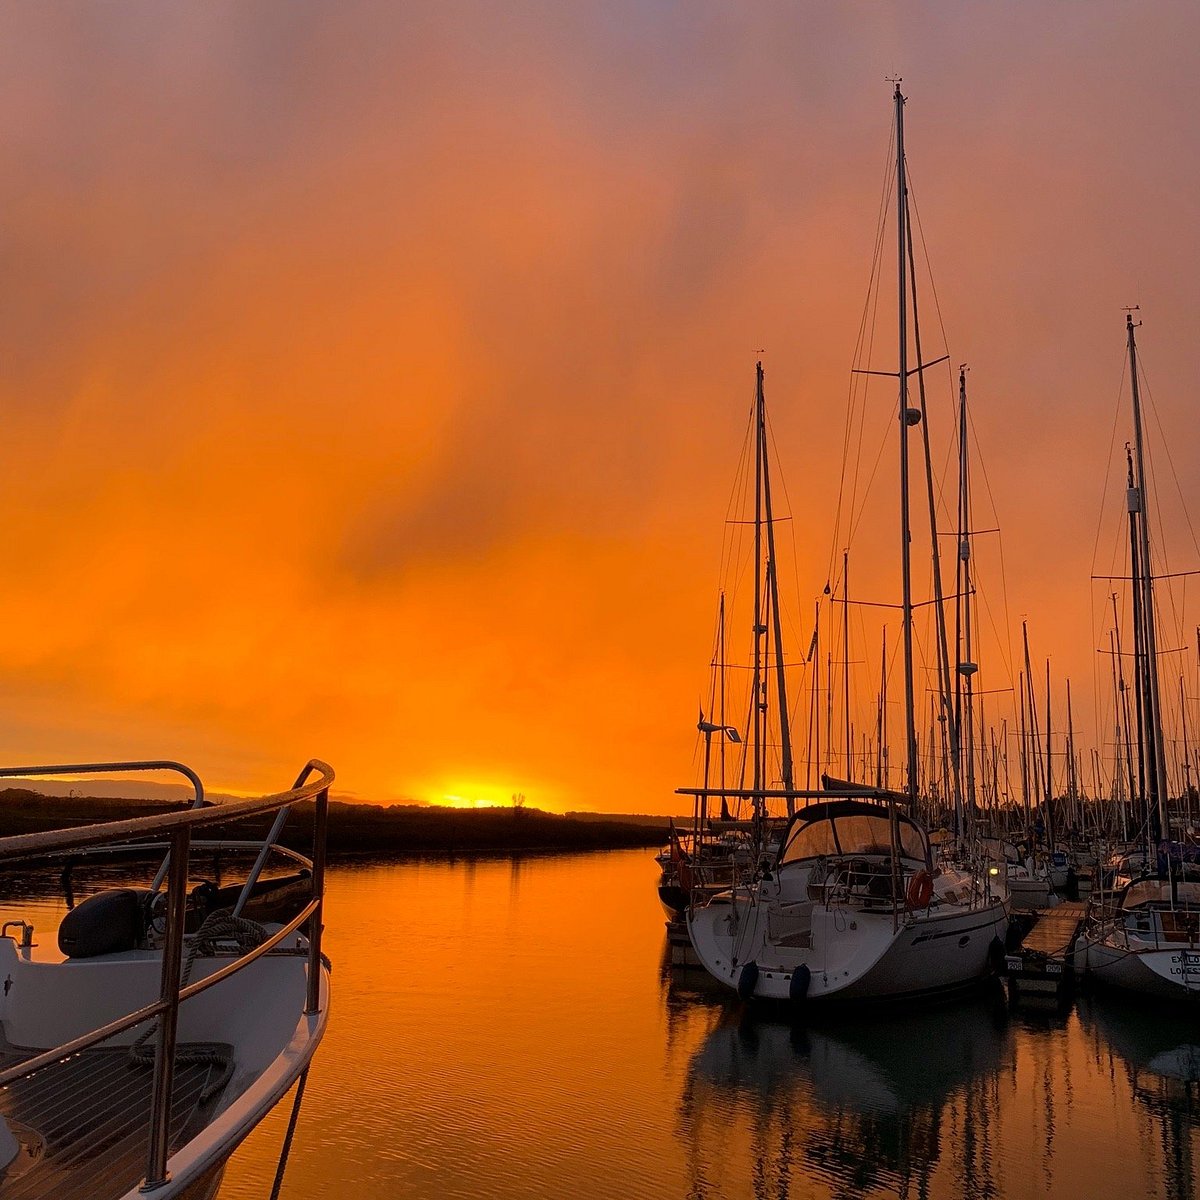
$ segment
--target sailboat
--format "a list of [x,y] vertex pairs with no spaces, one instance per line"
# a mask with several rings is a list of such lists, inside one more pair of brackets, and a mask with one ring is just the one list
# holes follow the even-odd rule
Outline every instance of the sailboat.
[[792,811],[777,854],[749,886],[719,895],[689,913],[688,926],[695,955],[714,978],[737,991],[739,996],[799,1001],[899,998],[961,987],[986,976],[1002,953],[1008,922],[1006,899],[992,890],[988,877],[956,866],[935,867],[927,832],[918,820],[918,758],[915,722],[909,494],[909,433],[924,417],[924,407],[910,406],[908,378],[930,364],[919,364],[910,372],[907,312],[911,243],[903,133],[904,98],[897,81],[894,94],[897,165],[899,400],[902,615],[908,788],[901,798],[845,781],[836,792],[767,788],[764,771],[756,764],[753,788],[740,793],[761,813],[769,800],[785,799]]
[[[1158,867],[1156,873],[1131,879],[1118,892],[1093,897],[1084,926],[1076,942],[1075,965],[1100,982],[1159,996],[1200,996],[1200,882],[1181,877],[1183,862],[1174,862],[1169,835],[1168,794],[1155,617],[1154,574],[1149,535],[1149,493],[1146,474],[1135,331],[1138,325],[1129,311],[1126,321],[1135,445],[1126,449],[1135,675],[1139,735],[1139,774],[1146,799],[1146,865]],[[1150,853],[1154,842],[1159,841],[1157,856]]]

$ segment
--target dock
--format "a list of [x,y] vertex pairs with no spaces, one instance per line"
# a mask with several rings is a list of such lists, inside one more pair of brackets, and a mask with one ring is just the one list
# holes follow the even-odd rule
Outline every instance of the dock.
[[1069,901],[1038,913],[1037,921],[1016,950],[1006,955],[1006,972],[1008,976],[1010,999],[1015,1004],[1026,997],[1060,1002],[1064,999],[1073,973],[1072,955],[1074,944],[1086,912],[1086,901]]

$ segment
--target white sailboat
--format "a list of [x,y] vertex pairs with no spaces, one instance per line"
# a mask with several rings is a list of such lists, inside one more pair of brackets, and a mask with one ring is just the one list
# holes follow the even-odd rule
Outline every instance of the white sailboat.
[[870,788],[839,787],[840,795],[766,787],[763,771],[756,766],[754,788],[736,794],[749,798],[760,813],[771,799],[811,802],[792,814],[774,863],[747,888],[722,894],[689,913],[688,925],[694,951],[711,975],[743,996],[789,1000],[895,998],[960,987],[986,976],[1002,952],[1008,921],[1005,898],[992,892],[988,876],[955,867],[935,868],[924,828],[917,822],[918,770],[913,677],[913,619],[908,481],[909,430],[923,419],[923,409],[910,407],[907,313],[908,267],[911,252],[903,129],[903,96],[897,83],[894,94],[897,154],[897,215],[899,250],[899,399],[902,603],[907,765],[907,792],[901,798]]
[[1149,490],[1146,476],[1135,328],[1132,312],[1126,318],[1134,431],[1134,448],[1127,448],[1127,504],[1132,572],[1135,677],[1139,722],[1139,774],[1146,800],[1146,854],[1142,861],[1145,874],[1129,880],[1118,892],[1094,894],[1075,948],[1075,969],[1088,972],[1096,981],[1151,995],[1185,997],[1200,996],[1200,883],[1182,879],[1182,862],[1175,871],[1169,842],[1159,842],[1158,853],[1152,855],[1155,824],[1159,838],[1169,838],[1168,793],[1155,617],[1154,575],[1149,536]]
[[799,810],[790,822],[775,866],[746,893],[727,893],[692,913],[689,924],[694,949],[708,972],[743,996],[788,1000],[895,998],[920,995],[962,986],[986,976],[1002,951],[1008,920],[1003,898],[989,894],[981,877],[959,869],[933,869],[925,830],[896,806],[865,797],[818,801]]

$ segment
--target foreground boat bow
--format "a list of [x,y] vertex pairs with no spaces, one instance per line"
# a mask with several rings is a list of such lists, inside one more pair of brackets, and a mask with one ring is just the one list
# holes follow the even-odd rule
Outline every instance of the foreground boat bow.
[[[196,805],[186,811],[0,839],[0,862],[51,859],[69,851],[72,863],[91,852],[117,847],[145,852],[151,839],[167,839],[167,853],[149,888],[102,891],[72,911],[60,930],[58,955],[23,921],[8,921],[0,935],[0,1196],[92,1200],[153,1196],[167,1200],[212,1196],[229,1155],[305,1072],[324,1032],[329,1011],[329,972],[320,950],[328,792],[333,769],[314,759],[287,793],[226,805],[205,807],[198,779]],[[207,882],[188,890],[192,848],[255,853],[254,864],[230,907],[215,907],[232,895]],[[276,844],[288,812],[307,800],[315,800],[311,859]],[[193,831],[275,813],[271,831],[262,842],[197,841]],[[76,774],[89,770],[182,769],[176,764],[123,763],[4,769],[0,775]],[[300,868],[281,888],[261,876],[273,851]],[[250,919],[264,895],[272,907],[259,910],[263,923]]]

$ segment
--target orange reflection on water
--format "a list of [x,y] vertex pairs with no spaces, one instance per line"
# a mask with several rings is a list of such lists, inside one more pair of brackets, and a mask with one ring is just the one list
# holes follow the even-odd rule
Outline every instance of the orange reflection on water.
[[[1116,1196],[1191,1197],[1200,1112],[1200,1035],[1191,1016],[1148,1015],[1106,996],[1083,1000],[1069,1015],[1011,1014],[996,997],[919,1011],[791,1025],[733,1003],[696,973],[667,967],[651,855],[638,851],[584,856],[336,867],[331,874],[327,944],[334,961],[334,1005],[329,1034],[314,1066],[284,1195],[379,1197],[727,1197],[926,1196],[936,1200],[964,1197]],[[247,1200],[267,1194],[286,1115],[282,1105],[234,1158],[221,1193],[223,1200]]]

